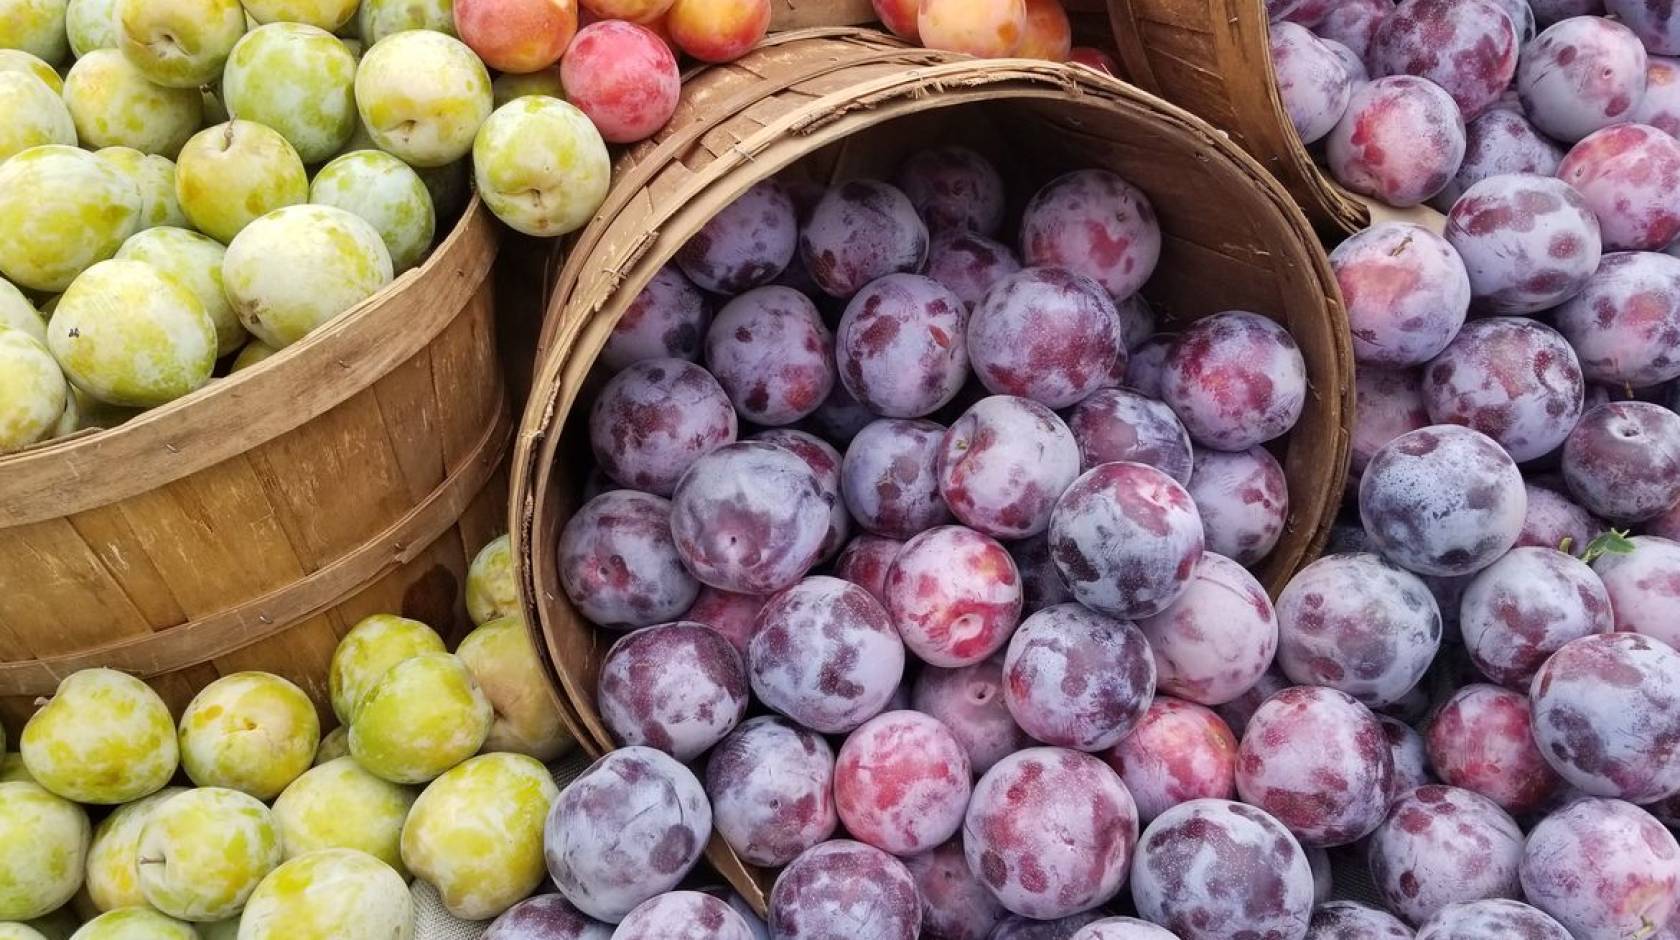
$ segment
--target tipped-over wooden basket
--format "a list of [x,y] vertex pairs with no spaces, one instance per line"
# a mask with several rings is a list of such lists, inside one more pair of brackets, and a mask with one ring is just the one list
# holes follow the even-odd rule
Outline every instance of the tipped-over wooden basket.
[[177,712],[197,690],[219,675],[254,668],[282,674],[307,690],[328,720],[326,674],[337,639],[364,615],[400,611],[450,633],[464,627],[463,578],[472,553],[501,530],[511,418],[495,346],[490,270],[497,250],[494,223],[476,199],[427,261],[375,296],[263,362],[112,429],[57,440],[0,458],[0,716],[15,729],[61,678],[83,667],[109,666],[147,678]]
[[[1145,291],[1170,324],[1237,307],[1263,312],[1287,322],[1307,358],[1311,392],[1305,415],[1283,449],[1293,505],[1288,530],[1260,574],[1274,589],[1320,548],[1342,493],[1352,392],[1347,332],[1326,260],[1306,219],[1260,166],[1190,114],[1089,70],[1027,60],[975,60],[905,47],[879,34],[848,29],[782,34],[735,64],[708,69],[689,83],[670,127],[619,161],[612,190],[599,215],[574,241],[550,304],[535,384],[515,449],[510,520],[521,590],[530,623],[572,710],[579,742],[597,755],[613,746],[593,704],[599,659],[615,637],[595,630],[570,608],[557,578],[555,541],[576,504],[588,452],[583,435],[563,432],[592,365],[621,313],[653,275],[706,220],[756,182],[788,169],[818,180],[888,174],[910,153],[933,142],[964,143],[993,155],[1026,192],[1060,170],[1107,167],[1146,191],[1165,231],[1161,263]],[[714,838],[711,860],[749,899],[762,906],[766,881]]]

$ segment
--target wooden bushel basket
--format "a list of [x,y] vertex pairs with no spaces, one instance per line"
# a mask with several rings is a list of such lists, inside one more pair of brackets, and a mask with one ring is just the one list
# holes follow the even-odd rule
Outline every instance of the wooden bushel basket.
[[328,722],[327,668],[337,641],[357,620],[371,613],[400,611],[451,635],[467,625],[461,596],[470,555],[504,526],[505,458],[512,422],[495,345],[490,269],[496,253],[495,224],[476,199],[428,259],[384,290],[262,363],[114,428],[53,441],[0,458],[0,714],[15,731],[60,679],[82,667],[109,666],[146,678],[178,713],[195,692],[220,675],[253,668],[281,674],[306,689]]
[[[570,709],[578,739],[592,755],[614,746],[594,704],[599,659],[616,636],[593,628],[570,608],[557,577],[555,542],[576,504],[588,453],[587,435],[566,427],[593,363],[626,305],[702,223],[756,182],[785,171],[821,181],[890,174],[907,155],[934,142],[967,144],[990,154],[1014,181],[1017,201],[1058,172],[1085,167],[1108,167],[1147,192],[1160,218],[1165,240],[1160,265],[1145,291],[1170,325],[1236,307],[1276,316],[1291,328],[1307,360],[1311,390],[1305,415],[1281,451],[1291,488],[1291,517],[1280,545],[1258,573],[1274,591],[1320,549],[1343,491],[1352,393],[1350,345],[1328,265],[1306,219],[1261,167],[1194,116],[1088,69],[1027,60],[978,60],[906,47],[878,33],[847,29],[783,34],[732,65],[709,69],[689,82],[671,126],[619,161],[611,193],[597,218],[575,238],[551,300],[533,392],[521,425],[511,472],[514,555],[529,624]],[[716,837],[709,850],[713,863],[749,900],[762,907],[770,873],[750,870]]]

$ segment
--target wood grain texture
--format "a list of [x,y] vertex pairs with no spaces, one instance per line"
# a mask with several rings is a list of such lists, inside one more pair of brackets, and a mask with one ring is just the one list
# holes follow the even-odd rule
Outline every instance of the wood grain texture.
[[[1288,324],[1307,358],[1310,387],[1306,415],[1279,451],[1290,481],[1292,508],[1282,543],[1257,572],[1274,592],[1321,549],[1343,489],[1352,403],[1351,356],[1345,321],[1325,256],[1307,219],[1266,171],[1219,132],[1187,112],[1090,70],[1023,60],[979,61],[906,47],[876,32],[816,30],[779,35],[735,64],[708,69],[690,80],[670,126],[618,160],[611,193],[597,218],[569,241],[542,333],[533,390],[518,432],[511,472],[510,527],[522,600],[546,667],[569,705],[568,718],[586,750],[599,755],[614,745],[593,704],[600,657],[614,637],[595,630],[570,607],[558,581],[555,551],[559,533],[575,507],[588,462],[578,403],[592,386],[591,367],[624,308],[687,238],[752,184],[783,171],[821,180],[890,172],[905,156],[933,141],[960,141],[994,154],[1020,194],[1071,168],[1106,167],[1145,190],[1157,210],[1166,238],[1160,266],[1144,292],[1163,315],[1164,329],[1230,308],[1252,309]],[[762,910],[771,873],[751,870],[714,838],[709,857],[734,886]]]

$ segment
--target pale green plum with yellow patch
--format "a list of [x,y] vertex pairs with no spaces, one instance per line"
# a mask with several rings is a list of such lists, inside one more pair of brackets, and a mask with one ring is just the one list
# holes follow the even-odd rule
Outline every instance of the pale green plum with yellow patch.
[[356,849],[376,857],[407,877],[407,871],[401,859],[400,841],[404,823],[418,794],[415,790],[378,778],[346,755],[309,770],[291,784],[273,805],[273,813],[286,859],[324,849],[337,848]]
[[481,626],[491,620],[522,613],[513,572],[510,535],[504,534],[492,540],[479,549],[469,565],[465,589],[465,602],[470,617],[475,625]]
[[291,144],[305,164],[318,164],[339,151],[352,135],[357,117],[353,88],[357,65],[355,57],[339,39],[323,29],[298,23],[270,23],[244,35],[229,57],[221,86],[221,96],[232,116],[262,124],[279,132]]
[[315,756],[313,765],[317,767],[340,758],[349,756],[348,737],[348,726],[340,725],[324,735],[318,748]]
[[29,72],[17,71],[0,71],[0,161],[32,147],[54,144],[73,146],[77,143],[75,127],[68,110],[60,97],[51,87]]
[[26,333],[44,344],[46,320],[25,295],[8,281],[0,278],[0,328],[16,329]]
[[249,337],[223,290],[221,270],[226,250],[220,243],[207,236],[183,227],[163,226],[142,231],[130,237],[116,254],[117,259],[145,262],[164,274],[175,278],[197,297],[212,321],[216,336],[216,358],[220,358],[248,343]]
[[[116,427],[144,412],[144,408],[133,408],[109,404],[95,399],[71,384],[70,389],[70,401],[67,405],[67,417],[62,419],[56,436],[89,429],[107,429]],[[74,427],[66,426],[65,421],[73,421]]]
[[494,105],[498,108],[518,98],[532,95],[545,96],[563,100],[565,96],[558,64],[545,69],[529,73],[506,73],[496,76],[492,84]]
[[66,0],[0,0],[0,48],[18,49],[53,64],[64,61],[69,51],[65,22]]
[[332,32],[337,32],[354,17],[358,0],[244,0],[245,9],[250,18],[258,24],[269,24],[277,22],[289,22],[306,24]]
[[116,11],[116,0],[69,0],[66,12],[66,25],[69,44],[74,55],[78,58],[98,49],[116,49],[119,45]]
[[15,782],[24,782],[35,783],[34,778],[29,773],[23,762],[21,754],[17,752],[7,752],[0,755],[0,783]]
[[216,328],[200,301],[184,283],[143,261],[113,259],[95,264],[74,281],[62,297],[48,324],[48,347],[72,384],[98,400],[125,407],[151,407],[171,402],[205,385],[211,377],[217,350]]
[[138,863],[140,834],[151,813],[169,799],[188,791],[183,787],[167,787],[143,799],[119,807],[102,821],[95,830],[87,858],[85,887],[90,901],[100,912],[147,905],[139,885]]
[[201,690],[188,705],[180,720],[179,740],[182,767],[197,786],[235,789],[263,801],[271,801],[310,767],[320,736],[319,720],[313,704],[302,689],[282,677],[262,672],[243,672],[222,677]]
[[493,109],[492,83],[484,64],[468,46],[447,34],[418,28],[393,34],[371,45],[360,62],[355,81],[355,93],[360,116],[378,147],[417,167],[437,167],[463,158],[472,150],[474,137]]
[[244,12],[238,0],[115,0],[119,50],[151,81],[164,87],[194,89],[213,81],[221,72],[232,49],[246,30]]
[[352,722],[361,703],[388,670],[403,661],[423,653],[444,652],[446,648],[442,638],[429,626],[419,621],[392,614],[375,614],[360,620],[340,641],[331,659],[328,678],[331,703],[335,714],[345,727]]
[[223,286],[245,329],[275,348],[284,348],[379,291],[394,278],[392,260],[378,231],[366,221],[339,208],[317,205],[297,205],[278,209],[252,222],[230,242],[223,266]]
[[67,903],[80,887],[92,828],[84,809],[30,782],[0,783],[0,921],[22,921],[44,916]]
[[392,868],[368,854],[348,849],[329,849],[306,854],[285,862],[264,879],[250,899],[241,918],[238,940],[413,940],[416,910],[407,884]]
[[338,156],[318,171],[310,189],[310,203],[337,207],[362,218],[378,231],[391,257],[394,271],[399,274],[418,264],[430,246],[435,232],[435,217],[430,195],[419,175],[396,156],[378,150],[361,150]]
[[139,836],[139,885],[149,905],[166,914],[186,921],[203,922],[222,920],[238,913],[257,886],[282,860],[279,840],[269,808],[255,798],[235,790],[211,787],[191,790],[167,801],[150,813]]
[[361,702],[348,735],[352,755],[365,769],[393,783],[422,784],[432,780],[478,752],[488,735],[493,719],[493,708],[461,660],[451,654],[432,652],[406,659],[389,669]]
[[457,35],[453,12],[453,0],[362,0],[356,14],[358,32],[362,40],[370,45],[399,32],[419,29],[430,30],[453,36]]
[[482,124],[473,147],[473,165],[478,192],[492,212],[510,227],[525,234],[548,238],[573,232],[592,218],[606,197],[612,172],[605,142],[588,117],[568,102],[544,96],[525,96],[500,107]]
[[402,835],[402,857],[414,874],[437,888],[446,908],[457,917],[474,920],[493,918],[535,891],[547,873],[543,855],[543,827],[558,790],[545,766],[525,755],[500,753],[478,756],[447,772],[429,785],[414,805]]
[[0,453],[12,451],[48,438],[65,408],[69,391],[62,372],[45,346],[31,335],[20,330],[0,327]]
[[252,221],[276,209],[307,202],[308,184],[303,163],[295,149],[276,131],[258,123],[236,119],[201,131],[188,140],[177,159],[177,196],[184,213],[196,229],[227,245]]
[[183,226],[187,223],[176,198],[174,188],[175,164],[164,156],[154,154],[148,155],[129,147],[106,147],[94,154],[125,175],[141,193],[142,207],[139,228],[140,232],[161,226]]
[[121,146],[173,158],[202,123],[202,96],[197,89],[167,88],[151,82],[117,49],[98,49],[78,59],[65,78],[64,98],[82,146],[94,148]]
[[56,94],[62,94],[63,80],[53,67],[38,57],[21,50],[0,47],[0,73],[13,72],[33,75],[41,80]]
[[483,750],[524,754],[546,763],[563,754],[573,741],[564,726],[523,617],[517,615],[491,620],[476,629],[460,642],[456,654],[466,665],[493,706],[495,717]]
[[143,205],[139,191],[121,174],[85,150],[59,145],[32,148],[0,163],[0,275],[21,288],[49,292],[64,291],[87,267],[113,256],[125,239],[137,229]]
[[265,360],[279,351],[260,340],[253,337],[242,346],[232,362],[229,370],[230,374],[239,372],[249,368]]
[[168,708],[158,694],[140,680],[112,669],[97,668],[78,671],[60,682],[55,695],[27,722],[20,739],[20,749],[29,772],[43,787],[67,799],[86,804],[115,805],[135,801],[164,787],[177,769],[178,757],[175,730]]
[[83,925],[71,936],[71,940],[201,940],[199,933],[191,925],[167,916],[147,907],[129,907],[104,913]]
[[0,923],[0,940],[46,940],[45,935],[26,924],[13,922]]

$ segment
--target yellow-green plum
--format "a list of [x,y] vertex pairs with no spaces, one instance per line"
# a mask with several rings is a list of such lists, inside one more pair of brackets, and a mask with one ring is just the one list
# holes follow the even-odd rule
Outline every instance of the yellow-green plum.
[[[348,726],[341,725],[334,728],[322,737],[315,756],[313,766],[319,766],[342,757],[349,756],[348,739]],[[261,341],[252,341],[256,343]]]
[[203,386],[211,377],[217,347],[216,328],[200,301],[184,283],[144,262],[112,259],[92,266],[67,288],[48,324],[48,347],[73,385],[100,401],[127,407],[150,407],[170,402]]
[[360,217],[378,231],[390,255],[394,271],[400,273],[418,264],[431,244],[435,228],[435,218],[430,195],[419,175],[396,156],[378,150],[359,150],[337,157],[318,171],[310,189],[310,203],[337,207]]
[[58,435],[89,429],[106,429],[116,427],[143,412],[143,408],[131,408],[109,404],[99,401],[71,384],[70,389],[71,402],[67,404],[67,414],[73,412],[68,419],[74,421],[74,428],[59,427]]
[[176,198],[174,188],[175,164],[166,157],[154,154],[150,155],[129,147],[108,147],[96,151],[95,156],[101,159],[128,178],[141,194],[142,206],[139,227],[140,232],[160,226],[183,226],[187,223]]
[[586,115],[568,102],[541,96],[526,96],[502,106],[484,122],[473,145],[473,165],[478,192],[495,215],[518,232],[544,237],[566,234],[584,225],[595,213],[607,194],[612,169],[604,141]]
[[167,916],[147,907],[129,907],[102,914],[86,923],[71,936],[71,940],[201,940],[200,935],[191,925]]
[[457,917],[474,920],[493,918],[532,893],[547,874],[543,854],[543,826],[558,790],[544,765],[525,755],[501,753],[478,756],[450,770],[429,785],[414,805],[402,834],[402,857],[412,872],[437,888],[446,908]]
[[428,782],[480,751],[493,721],[493,709],[461,660],[450,654],[432,652],[408,658],[389,669],[360,703],[348,736],[352,756],[367,770],[393,783],[416,784]]
[[262,672],[241,672],[222,677],[202,689],[187,706],[180,719],[179,742],[182,768],[197,786],[234,789],[263,801],[271,801],[310,767],[320,738],[319,720],[313,704],[302,689],[282,677]]
[[222,77],[221,96],[231,114],[239,119],[257,122],[277,131],[290,143],[305,164],[318,164],[339,151],[352,135],[357,117],[353,89],[357,66],[355,55],[336,37],[323,29],[299,23],[281,22],[262,26],[245,35],[234,48]]
[[99,49],[117,49],[119,45],[116,11],[116,0],[69,0],[66,11],[66,25],[69,44],[74,55],[79,58]]
[[471,190],[469,159],[464,159],[439,167],[417,167],[416,171],[429,191],[436,216],[440,219],[454,218],[464,207]]
[[77,143],[75,127],[68,110],[57,93],[33,74],[21,71],[0,71],[0,161],[29,148],[51,144],[73,145]]
[[130,237],[117,252],[116,259],[145,262],[164,274],[175,278],[198,298],[213,323],[216,335],[216,359],[248,344],[248,336],[226,296],[222,284],[222,265],[226,249],[212,238],[184,227],[162,226],[142,231]]
[[13,782],[24,782],[35,783],[34,778],[29,773],[23,762],[21,754],[17,752],[7,752],[0,755],[0,783]]
[[[44,344],[46,320],[25,295],[8,281],[0,278],[0,328],[16,329],[26,333]],[[0,737],[1,744],[4,737]]]
[[425,653],[446,651],[441,637],[425,623],[391,614],[376,614],[359,621],[343,638],[335,650],[329,669],[329,693],[335,714],[346,727],[351,723],[361,702],[390,668],[407,659]]
[[66,0],[0,0],[0,48],[18,49],[53,64],[63,62],[69,51],[65,25]]
[[214,80],[221,72],[232,49],[246,31],[245,17],[239,0],[115,0],[119,50],[153,83],[167,87],[193,90]]
[[280,208],[252,222],[230,242],[223,264],[223,286],[245,329],[275,348],[283,348],[375,293],[394,278],[391,257],[378,231],[364,220],[335,206],[299,205]]
[[269,24],[279,22],[291,22],[314,26],[330,32],[336,32],[353,18],[357,5],[357,0],[243,0],[247,15],[257,24]]
[[143,202],[137,189],[121,174],[89,152],[62,145],[51,145],[23,151],[0,164],[0,275],[22,288],[50,292],[63,291],[78,275],[95,263],[112,257],[127,237],[137,230]]
[[151,812],[171,798],[187,791],[182,787],[167,787],[154,794],[118,808],[101,822],[95,830],[87,858],[85,887],[91,904],[101,912],[146,905],[146,900],[139,887],[138,850],[140,834]]
[[21,733],[20,749],[30,774],[45,788],[65,798],[86,804],[115,805],[134,801],[162,789],[174,773],[179,762],[175,730],[168,708],[158,694],[139,679],[114,670],[99,668],[78,671],[61,681],[54,696],[34,714]]
[[419,29],[395,33],[373,44],[362,57],[355,80],[355,94],[360,116],[378,147],[417,167],[436,167],[461,159],[473,149],[475,135],[492,111],[493,101],[490,77],[482,61],[467,45],[444,33]]
[[62,372],[44,345],[30,334],[17,329],[0,326],[0,454],[17,449],[49,437],[69,399],[68,387]]
[[240,921],[240,917],[233,917],[226,920],[195,925],[200,940],[237,940]]
[[274,818],[281,838],[284,855],[289,859],[325,848],[348,848],[368,853],[407,876],[400,854],[400,841],[404,823],[417,796],[416,790],[386,781],[366,771],[351,757],[340,757],[309,770],[290,785],[273,805]]
[[473,631],[461,642],[456,655],[464,662],[493,706],[495,717],[484,747],[485,751],[519,753],[547,762],[559,756],[571,744],[523,618],[516,615],[489,621]]
[[371,45],[391,35],[408,30],[423,29],[440,32],[452,36],[457,35],[453,13],[453,0],[362,0],[356,14],[358,34],[365,43]]
[[174,157],[202,123],[202,96],[197,89],[168,88],[149,81],[118,49],[97,49],[78,59],[65,78],[64,98],[82,146],[97,148],[126,145],[145,153]]
[[256,799],[238,791],[215,787],[191,790],[170,799],[148,814],[139,839],[139,885],[149,905],[177,919],[199,922],[223,920],[239,912],[260,881],[282,862],[280,845],[269,808]]
[[[250,338],[240,349],[230,366],[230,374],[239,372],[249,368],[268,358],[278,351],[273,347],[255,338]],[[327,740],[323,738],[322,747],[326,748]]]
[[0,923],[0,940],[46,940],[45,935],[26,924],[14,922]]
[[403,878],[389,866],[365,853],[347,849],[329,849],[306,854],[285,862],[264,879],[250,899],[241,918],[238,940],[413,940],[415,915],[411,893]]
[[0,48],[0,73],[15,72],[34,75],[44,83],[56,94],[61,94],[63,87],[62,79],[53,67],[38,57],[21,50],[5,48]]
[[492,620],[522,613],[513,573],[511,553],[511,539],[504,533],[483,546],[475,555],[468,568],[465,591],[467,611],[475,625],[482,625]]
[[207,85],[200,88],[200,94],[203,117],[202,122],[205,126],[225,123],[231,118],[217,88]]
[[498,75],[492,82],[494,107],[499,107],[513,100],[530,95],[536,95],[565,99],[564,89],[561,83],[559,69],[558,65],[525,74],[507,73]]
[[237,119],[202,130],[185,143],[177,160],[177,198],[192,226],[226,245],[252,221],[276,209],[306,202],[308,193],[307,177],[299,154],[278,132],[261,124]]
[[24,921],[48,914],[68,902],[81,886],[91,827],[84,809],[29,782],[0,783],[0,921]]

